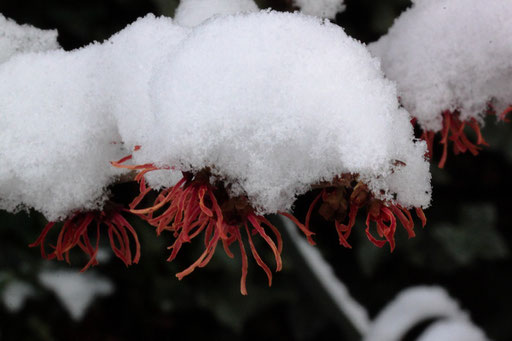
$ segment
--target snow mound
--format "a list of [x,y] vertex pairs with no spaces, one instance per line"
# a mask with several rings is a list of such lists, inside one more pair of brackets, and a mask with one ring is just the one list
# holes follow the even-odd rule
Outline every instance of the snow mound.
[[411,8],[403,13],[395,22],[387,34],[378,41],[369,46],[373,54],[381,58],[384,72],[391,79],[397,82],[402,103],[418,121],[424,130],[438,131],[442,129],[442,110],[459,110],[463,121],[474,118],[482,122],[482,117],[490,100],[498,113],[512,103],[512,58],[512,23],[510,19],[512,15],[512,2],[500,0],[416,0]]
[[[149,87],[149,83],[154,66],[160,60],[172,54],[178,47],[180,42],[186,37],[190,30],[174,23],[172,19],[164,17],[157,18],[151,14],[138,20],[113,36],[103,44],[104,74],[109,75],[111,100],[109,102],[109,110],[114,116],[126,150],[131,151],[138,145],[146,145],[153,134],[153,128],[157,123],[151,111]],[[165,170],[158,170],[146,175],[148,183],[156,189],[163,187],[170,187],[180,180],[182,173]],[[133,162],[137,164],[144,163],[138,159],[139,153],[135,153]]]
[[171,19],[159,18],[149,15],[124,29],[103,44],[93,44],[81,49],[70,52],[60,50],[43,53],[27,53],[0,65],[0,121],[3,131],[0,137],[0,159],[2,163],[0,170],[0,208],[11,211],[27,208],[33,208],[43,213],[49,221],[60,220],[74,212],[100,209],[109,195],[105,190],[123,172],[111,166],[110,162],[119,159],[132,151],[136,143],[144,143],[145,134],[151,134],[149,127],[153,125],[149,102],[148,85],[152,68],[157,59],[169,54],[186,33],[185,29],[173,24]]
[[152,109],[158,123],[154,130],[154,140],[142,147],[140,160],[185,171],[197,171],[206,167],[232,185],[232,194],[246,194],[260,213],[272,213],[290,208],[296,196],[310,189],[311,185],[323,181],[330,181],[337,175],[356,172],[381,199],[395,199],[404,206],[428,206],[430,199],[430,176],[428,163],[424,159],[426,145],[422,142],[414,142],[409,113],[399,107],[395,85],[383,77],[378,61],[372,58],[363,45],[347,36],[341,28],[322,20],[297,13],[260,12],[253,14],[216,18],[194,29],[177,50],[155,67],[150,89]]
[[175,51],[178,45],[187,35],[189,30],[173,23],[172,19],[164,17],[157,18],[150,14],[138,20],[113,36],[103,44],[102,49],[104,63],[98,65],[105,70],[101,73],[108,76],[110,83],[110,98],[108,102],[110,106],[109,110],[114,116],[125,145],[128,150],[132,150],[137,144],[143,144],[152,133],[150,129],[155,123],[150,107],[149,86],[149,81],[154,66],[157,62]]
[[29,25],[19,25],[14,21],[5,17],[0,14],[0,64],[8,60],[14,55],[27,52],[40,52],[58,49],[59,45],[57,42],[57,30],[41,30]]
[[253,0],[181,0],[179,5],[176,10],[174,18],[177,24],[187,27],[194,27],[202,23],[209,18],[216,16],[229,15],[244,12],[253,12],[258,11],[258,7]]
[[323,18],[334,19],[337,13],[341,12],[345,10],[344,0],[294,0],[294,4],[299,7],[302,13],[309,15],[317,16]]
[[64,218],[75,210],[99,209],[106,197],[105,188],[120,172],[110,165],[110,161],[118,159],[125,153],[121,149],[120,138],[114,121],[108,111],[108,93],[105,88],[109,84],[96,72],[100,57],[100,46],[93,45],[69,53],[60,50],[43,53],[29,53],[18,56],[0,65],[0,124],[2,131],[0,135],[0,208],[11,211],[27,207],[31,207],[41,212],[50,220]]
[[[165,18],[144,17],[104,43],[68,52],[62,50],[21,54],[0,65],[0,208],[10,211],[33,207],[53,221],[65,218],[74,212],[100,209],[108,197],[107,188],[122,172],[109,164],[130,153],[136,145],[143,148],[134,154],[134,161],[139,164],[150,162],[184,171],[197,171],[207,167],[231,185],[233,195],[246,194],[260,213],[272,213],[290,208],[296,196],[310,189],[312,185],[345,173],[357,173],[381,199],[392,200],[406,207],[428,206],[430,199],[430,175],[425,157],[426,143],[414,141],[408,113],[399,107],[395,85],[383,77],[378,61],[372,58],[363,45],[347,36],[341,28],[316,18],[299,14],[268,12],[219,17],[193,29],[186,29]],[[155,187],[168,187],[176,182],[178,172],[164,170],[150,174],[149,183]]]

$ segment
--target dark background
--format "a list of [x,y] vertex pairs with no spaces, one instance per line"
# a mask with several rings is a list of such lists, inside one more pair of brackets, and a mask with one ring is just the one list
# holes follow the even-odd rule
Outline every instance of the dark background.
[[[26,247],[38,237],[46,222],[40,215],[21,213],[16,215],[0,212],[0,294],[9,281],[21,280],[32,284],[37,291],[18,313],[13,313],[0,303],[0,340],[123,340],[150,339],[177,340],[200,339],[249,340],[264,339],[295,340],[350,339],[333,315],[328,303],[318,299],[318,287],[309,279],[302,263],[285,244],[283,271],[275,275],[272,288],[267,288],[263,272],[251,261],[248,280],[249,295],[244,297],[239,294],[240,259],[230,260],[219,250],[207,268],[198,270],[180,282],[173,276],[193,261],[200,251],[199,245],[189,247],[172,263],[167,263],[169,239],[164,236],[157,238],[151,228],[136,220],[131,219],[141,238],[143,251],[140,263],[127,269],[120,261],[114,258],[97,266],[94,271],[110,279],[116,286],[115,294],[95,300],[82,322],[73,321],[52,293],[38,283],[37,274],[43,269],[70,269],[67,263],[41,260],[39,250]],[[426,211],[428,222],[426,229],[416,228],[417,237],[408,241],[405,231],[399,230],[396,250],[378,249],[365,238],[361,221],[351,237],[352,250],[338,245],[334,227],[313,215],[313,225],[317,233],[318,247],[357,300],[367,307],[372,317],[401,290],[414,285],[427,284],[441,285],[469,311],[473,320],[494,340],[512,340],[512,260],[510,254],[512,242],[511,221],[512,127],[489,118],[483,132],[491,146],[476,157],[470,155],[450,156],[446,167],[441,171],[433,164],[433,206]],[[87,1],[55,0],[0,0],[0,13],[21,23],[28,23],[40,28],[58,29],[60,44],[67,50],[105,39],[146,13],[172,15],[178,0],[91,0]],[[352,36],[367,44],[386,32],[395,17],[411,3],[403,0],[346,0],[347,10],[335,19]],[[302,219],[312,198],[311,193],[299,199],[294,213]],[[262,7],[272,6],[279,10],[290,9],[288,1],[259,1]],[[129,197],[135,194],[134,187],[128,184],[112,190],[120,196]],[[70,267],[79,271],[84,261],[77,253]]]

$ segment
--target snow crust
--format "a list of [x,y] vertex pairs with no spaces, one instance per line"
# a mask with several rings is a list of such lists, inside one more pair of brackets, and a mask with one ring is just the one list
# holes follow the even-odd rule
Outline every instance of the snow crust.
[[369,46],[373,54],[381,58],[383,70],[388,77],[398,83],[400,97],[404,106],[418,121],[424,130],[440,131],[442,127],[442,111],[459,109],[463,120],[475,118],[482,123],[482,117],[490,100],[498,113],[512,103],[512,58],[512,23],[510,19],[512,15],[512,2],[500,0],[416,0],[411,8],[403,13],[395,22],[387,34],[378,41]]
[[347,36],[340,27],[310,16],[265,11],[251,14],[217,17],[193,29],[183,28],[170,19],[146,16],[102,44],[95,44],[70,52],[60,50],[19,54],[0,66],[0,208],[10,211],[31,207],[41,212],[50,220],[62,219],[75,211],[101,208],[108,196],[106,189],[122,173],[109,163],[130,153],[137,144],[143,148],[134,154],[135,164],[150,163],[175,168],[154,173],[148,180],[154,187],[168,187],[176,182],[179,171],[197,171],[206,167],[231,185],[232,194],[247,194],[260,213],[272,213],[290,208],[296,196],[310,189],[311,185],[345,173],[356,173],[383,199],[395,200],[404,206],[428,206],[430,199],[430,173],[424,157],[426,146],[424,142],[414,142],[409,114],[398,106],[396,87],[382,76],[378,61],[372,58],[363,45]]
[[[383,190],[382,198],[391,199],[395,193],[399,202],[405,206],[428,206],[430,198],[430,177],[428,165],[424,158],[426,145],[421,142],[414,142],[409,113],[399,108],[395,86],[383,77],[378,61],[372,58],[363,45],[347,36],[341,28],[322,20],[297,13],[260,12],[255,14],[233,16],[213,19],[195,29],[172,56],[155,66],[150,91],[153,112],[159,122],[153,143],[143,146],[141,151],[148,162],[195,171],[207,167],[233,185],[233,194],[245,192],[261,213],[272,213],[290,208],[297,194],[307,191],[311,185],[323,181],[331,181],[336,175],[358,172],[376,194]],[[403,162],[406,166],[394,166],[396,160]]]
[[41,30],[29,25],[19,25],[14,21],[5,17],[0,13],[0,64],[6,61],[14,55],[27,52],[36,52],[54,50],[58,49],[59,45],[57,41],[57,30]]
[[174,18],[177,24],[187,27],[194,27],[199,25],[208,19],[217,16],[221,16],[235,14],[245,12],[253,12],[258,11],[258,7],[253,0],[181,0],[179,5],[176,10]]
[[336,14],[341,12],[345,10],[344,0],[294,0],[294,4],[300,8],[301,12],[305,14],[310,15],[331,19],[335,19]]
[[111,295],[114,291],[114,286],[111,281],[94,273],[94,271],[89,271],[85,273],[80,273],[70,270],[64,270],[52,271],[48,270],[40,273],[38,277],[42,285],[53,291],[61,303],[75,321],[81,320],[89,307],[97,297]]

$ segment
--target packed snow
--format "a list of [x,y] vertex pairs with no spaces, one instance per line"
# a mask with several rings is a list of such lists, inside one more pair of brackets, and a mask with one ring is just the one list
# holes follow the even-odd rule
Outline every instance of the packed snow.
[[384,72],[391,79],[397,82],[402,103],[418,121],[424,130],[440,131],[442,127],[442,110],[459,110],[462,120],[474,118],[481,122],[489,102],[499,113],[512,103],[512,46],[512,2],[500,0],[416,0],[411,8],[403,13],[395,22],[387,34],[378,41],[369,46],[374,55],[381,58]]
[[[101,208],[108,196],[107,187],[115,181],[120,172],[109,163],[131,153],[136,144],[143,147],[133,155],[136,163],[151,163],[181,171],[197,171],[206,167],[230,184],[233,195],[246,194],[260,214],[290,209],[297,195],[308,191],[313,183],[328,181],[343,173],[357,173],[380,198],[393,200],[407,207],[428,206],[430,199],[430,176],[428,164],[424,158],[426,143],[414,141],[408,113],[399,107],[395,85],[383,77],[378,61],[372,58],[363,45],[347,36],[341,28],[320,19],[300,14],[263,12],[216,17],[193,29],[184,28],[167,18],[156,18],[151,15],[141,19],[102,44],[93,44],[71,52],[57,51],[21,54],[0,65],[0,161],[0,208],[10,211],[32,206],[51,220],[62,219],[75,211]],[[168,187],[176,182],[176,174],[166,170],[149,179],[154,187]]]
[[331,19],[335,19],[336,14],[341,12],[345,10],[344,0],[294,0],[294,4],[300,8],[301,12],[305,14],[310,15]]
[[57,30],[41,30],[29,25],[19,25],[14,21],[5,17],[0,14],[0,64],[6,61],[14,55],[21,53],[32,52],[39,52],[59,49],[59,45],[57,41]]
[[85,273],[80,273],[70,270],[50,270],[39,273],[39,280],[44,287],[53,291],[63,306],[69,313],[72,318],[76,321],[82,320],[87,310],[97,297],[111,295],[114,291],[114,286],[111,281],[94,273],[94,271],[89,271]]
[[180,0],[179,6],[176,9],[174,18],[177,24],[187,27],[194,27],[199,25],[208,19],[217,16],[223,16],[232,14],[253,12],[258,11],[258,7],[253,0]]

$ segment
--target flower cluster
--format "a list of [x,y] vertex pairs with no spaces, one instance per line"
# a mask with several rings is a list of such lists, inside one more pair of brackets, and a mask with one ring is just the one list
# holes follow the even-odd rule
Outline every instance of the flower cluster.
[[[396,203],[384,201],[375,197],[364,182],[358,181],[358,175],[346,174],[336,178],[330,183],[318,185],[322,188],[311,204],[306,215],[305,229],[309,231],[311,215],[316,205],[320,205],[318,212],[324,219],[334,222],[339,238],[340,244],[346,247],[351,248],[347,240],[356,222],[356,218],[360,209],[366,208],[366,234],[369,240],[378,247],[383,247],[387,242],[392,252],[395,247],[395,233],[398,219],[406,230],[410,238],[415,236],[413,219],[409,210]],[[416,213],[421,220],[423,227],[426,223],[426,218],[421,208],[416,208]],[[374,237],[370,229],[372,221],[376,223],[376,230],[380,238],[385,238],[381,240]],[[347,220],[346,224],[342,223]]]
[[[443,147],[443,152],[440,160],[438,164],[439,168],[444,168],[447,158],[449,141],[453,142],[453,152],[456,156],[461,153],[469,152],[476,156],[482,148],[481,146],[488,146],[482,135],[479,124],[475,118],[472,118],[466,122],[460,120],[457,112],[444,111],[443,114],[443,127],[440,133],[441,137],[440,143]],[[434,146],[434,140],[436,132],[427,130],[422,133],[421,138],[427,142],[429,152],[428,156],[432,159]],[[471,142],[468,138],[464,130],[467,125],[473,130],[477,137],[476,142]]]
[[[136,232],[125,217],[133,214],[155,228],[157,234],[172,234],[169,259],[174,260],[187,243],[203,239],[205,249],[191,265],[177,274],[179,279],[208,264],[219,246],[232,258],[239,250],[242,260],[241,293],[247,294],[246,281],[250,254],[272,283],[272,272],[283,269],[281,232],[264,216],[277,213],[290,218],[314,245],[310,217],[317,207],[320,215],[333,223],[342,245],[350,248],[349,237],[359,215],[364,210],[367,237],[377,246],[395,248],[395,233],[400,222],[410,236],[414,235],[411,209],[415,209],[424,226],[423,208],[429,207],[431,194],[429,165],[425,157],[427,143],[415,140],[408,112],[400,107],[395,85],[384,77],[377,62],[363,45],[349,37],[340,27],[318,18],[292,13],[264,12],[219,16],[193,28],[184,28],[168,18],[144,17],[107,41],[70,52],[60,50],[39,54],[26,54],[7,60],[0,69],[0,107],[7,112],[0,117],[0,124],[7,127],[0,148],[0,207],[9,211],[32,208],[43,213],[50,222],[31,246],[41,248],[42,257],[70,261],[73,250],[81,250],[89,259],[83,270],[97,264],[102,233],[108,236],[113,253],[127,265],[139,262],[140,246]],[[114,202],[108,189],[126,180],[138,182],[139,192],[128,208]],[[303,223],[289,212],[298,196],[313,190],[320,190]],[[274,255],[275,267],[270,267],[257,242],[262,241]],[[57,226],[61,226],[54,243],[49,242]],[[24,94],[34,100],[29,102],[14,94]],[[151,205],[147,203],[154,194],[153,190],[159,191]]]
[[[438,167],[443,168],[446,163],[449,143],[453,143],[453,154],[469,152],[476,156],[486,143],[480,131],[485,115],[497,114],[498,120],[507,122],[506,115],[511,111],[512,97],[512,89],[510,81],[512,66],[510,58],[512,51],[512,26],[509,19],[512,14],[512,4],[498,0],[491,0],[483,2],[478,0],[435,0],[431,1],[417,1],[395,21],[388,33],[368,46],[373,54],[381,59],[383,70],[388,77],[397,83],[401,102],[410,113],[422,131],[421,137],[429,144],[429,153],[432,154],[434,141],[436,133],[440,133],[440,140],[443,150]],[[471,129],[475,134],[477,139],[473,142],[466,136]]]
[[[269,287],[272,283],[272,272],[258,252],[253,241],[253,236],[257,235],[265,241],[273,253],[276,264],[276,272],[282,270],[282,241],[280,231],[262,215],[257,214],[246,195],[232,196],[227,182],[213,175],[210,168],[204,168],[197,172],[183,172],[183,176],[175,185],[161,191],[149,208],[136,208],[152,190],[146,183],[145,175],[160,168],[152,164],[136,165],[128,165],[124,163],[132,159],[132,154],[120,160],[112,163],[113,166],[138,172],[134,179],[139,183],[139,194],[130,205],[130,212],[145,220],[148,224],[156,228],[157,236],[166,230],[174,235],[174,243],[167,248],[172,251],[167,261],[174,261],[182,246],[202,234],[204,235],[204,251],[196,261],[187,268],[176,275],[180,280],[198,268],[206,266],[214,255],[217,245],[221,243],[226,254],[230,257],[235,257],[230,247],[234,242],[238,244],[242,260],[242,272],[240,288],[242,294],[247,295],[246,281],[248,266],[248,258],[242,234],[245,233],[253,258],[267,275]],[[377,198],[362,181],[358,181],[358,175],[345,174],[328,183],[320,183],[312,187],[321,190],[309,206],[304,225],[292,214],[285,212],[277,212],[293,221],[304,234],[311,245],[315,245],[310,227],[310,219],[315,207],[319,205],[318,213],[328,221],[334,221],[340,244],[351,249],[348,240],[360,209],[366,209],[366,233],[369,240],[379,248],[388,243],[392,252],[395,247],[395,233],[398,219],[406,230],[410,238],[415,236],[413,219],[410,212],[399,204],[385,201]],[[416,208],[416,213],[425,227],[426,218],[421,208]],[[377,239],[369,229],[372,222],[376,223],[376,231],[381,239]],[[268,230],[274,235],[275,241],[269,235]],[[140,146],[136,146],[135,151],[140,150]]]

